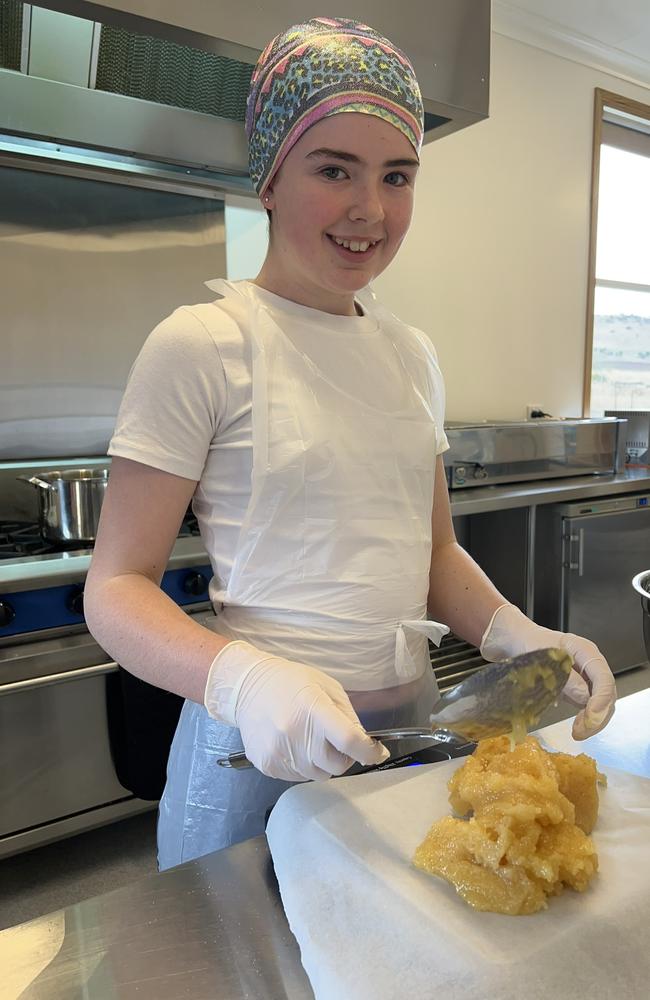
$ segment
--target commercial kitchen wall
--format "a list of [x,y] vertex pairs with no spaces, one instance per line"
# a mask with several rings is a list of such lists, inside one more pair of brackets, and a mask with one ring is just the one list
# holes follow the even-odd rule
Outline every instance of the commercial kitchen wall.
[[[428,333],[436,346],[447,384],[447,418],[524,418],[527,403],[541,404],[547,412],[560,416],[581,415],[582,405],[590,202],[594,87],[600,87],[650,104],[650,89],[495,33],[493,37],[490,119],[424,147],[412,228],[394,263],[374,284],[383,301],[399,315]],[[267,229],[265,216],[252,228],[248,213],[232,254],[232,276],[241,277],[246,242],[257,257]],[[228,244],[237,226],[227,215]]]

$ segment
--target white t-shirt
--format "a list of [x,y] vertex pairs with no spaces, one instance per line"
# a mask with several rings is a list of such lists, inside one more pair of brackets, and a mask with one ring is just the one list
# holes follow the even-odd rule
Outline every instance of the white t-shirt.
[[[252,427],[251,340],[246,302],[238,295],[203,304],[180,307],[156,327],[146,341],[132,369],[108,452],[197,482],[193,505],[215,576],[209,591],[215,603],[226,590],[242,522],[250,499],[252,462]],[[342,317],[305,307],[252,285],[254,293],[271,312],[285,334],[320,368],[332,363],[331,338],[335,337],[344,351],[344,363],[337,363],[336,381],[348,380],[350,392],[390,411],[395,409],[394,385],[387,359],[387,344],[378,323],[371,313],[356,317]],[[438,455],[449,447],[443,428],[445,386],[432,349],[422,349],[423,364],[428,364],[433,397],[431,403],[436,425]],[[423,337],[413,332],[414,341]]]

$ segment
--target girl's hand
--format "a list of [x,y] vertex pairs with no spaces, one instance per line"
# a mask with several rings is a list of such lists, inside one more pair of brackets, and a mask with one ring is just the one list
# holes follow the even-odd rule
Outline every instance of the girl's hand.
[[213,661],[207,681],[204,703],[211,716],[240,729],[247,757],[263,774],[288,781],[321,780],[344,773],[355,760],[366,765],[382,763],[389,755],[388,749],[371,739],[362,727],[342,686],[335,680],[314,668],[265,653],[245,642],[235,641],[226,645]]
[[494,661],[542,648],[557,647],[564,649],[571,655],[574,661],[573,669],[562,693],[572,703],[581,708],[573,723],[572,736],[577,740],[582,740],[594,735],[605,727],[615,712],[616,690],[614,677],[606,661],[595,644],[589,640],[573,634],[551,630],[535,624],[513,605],[505,604],[497,608],[482,638],[480,650],[486,660]]

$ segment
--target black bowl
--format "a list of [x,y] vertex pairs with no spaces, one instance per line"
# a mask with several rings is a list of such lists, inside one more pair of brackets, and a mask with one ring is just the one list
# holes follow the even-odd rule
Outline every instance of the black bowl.
[[639,573],[635,576],[632,582],[634,589],[640,594],[643,611],[643,629],[647,660],[650,660],[650,570]]

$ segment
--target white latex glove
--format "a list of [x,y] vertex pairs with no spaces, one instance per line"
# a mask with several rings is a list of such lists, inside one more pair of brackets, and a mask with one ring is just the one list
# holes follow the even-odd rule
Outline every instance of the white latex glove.
[[556,631],[537,625],[512,604],[505,604],[497,608],[482,638],[480,649],[482,656],[489,661],[496,661],[538,649],[555,647],[565,649],[572,657],[574,662],[572,671],[562,693],[565,698],[581,709],[574,720],[572,734],[574,739],[582,740],[594,735],[605,727],[615,711],[616,689],[614,677],[606,661],[595,644],[589,640],[573,634]]
[[210,668],[204,698],[205,707],[212,717],[240,729],[246,755],[256,768],[268,776],[289,781],[322,780],[344,773],[355,760],[365,765],[379,764],[389,757],[389,750],[366,734],[341,684],[317,669],[265,653],[245,641],[232,641],[218,654]]

